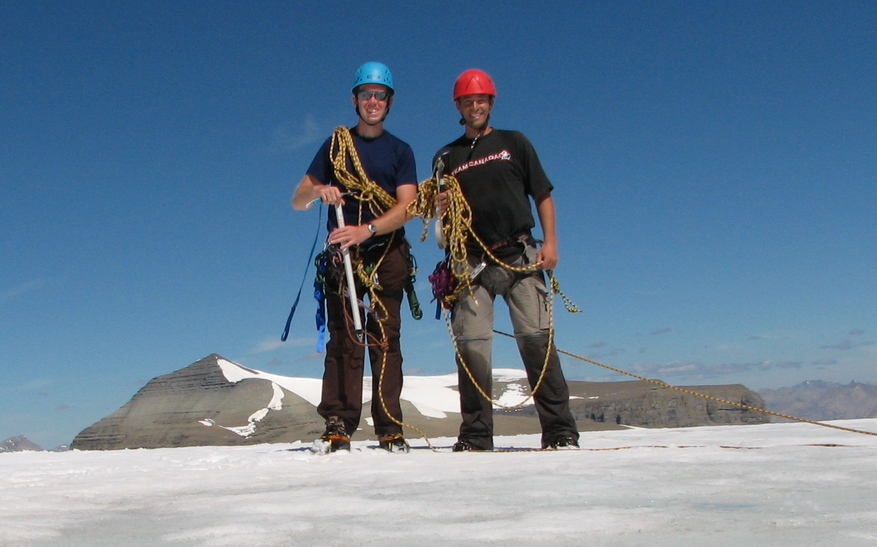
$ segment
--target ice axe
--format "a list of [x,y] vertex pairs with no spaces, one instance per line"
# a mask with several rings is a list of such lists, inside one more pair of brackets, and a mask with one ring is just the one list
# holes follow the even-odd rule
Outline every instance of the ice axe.
[[[361,344],[364,340],[362,324],[359,308],[354,279],[354,275],[350,253],[348,248],[341,249],[345,270],[349,301],[356,335]],[[339,228],[343,228],[345,225],[341,204],[336,204],[335,208],[337,223]]]
[[[444,173],[445,165],[444,160],[447,156],[449,152],[445,151],[435,160],[434,167],[434,177],[436,181],[437,189],[437,193],[441,193],[445,191],[446,187],[444,179]],[[438,206],[435,207],[435,236],[439,248],[446,248],[447,242],[443,230],[443,223],[440,216]]]

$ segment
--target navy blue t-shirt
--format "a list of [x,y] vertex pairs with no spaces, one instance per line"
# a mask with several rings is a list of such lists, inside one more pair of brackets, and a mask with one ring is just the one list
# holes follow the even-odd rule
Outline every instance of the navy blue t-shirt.
[[[396,188],[405,184],[417,184],[415,161],[413,151],[408,144],[386,131],[374,138],[363,138],[356,133],[354,128],[350,132],[362,166],[367,176],[396,198]],[[322,144],[306,173],[323,183],[338,186],[344,192],[348,191],[336,178],[329,154],[331,143],[331,137]],[[352,225],[370,223],[374,218],[370,211],[368,203],[361,202],[353,196],[344,196],[345,204],[343,208],[345,224]],[[330,231],[338,226],[333,210],[328,216],[328,227]],[[355,174],[355,169],[350,164],[346,167],[350,173]]]

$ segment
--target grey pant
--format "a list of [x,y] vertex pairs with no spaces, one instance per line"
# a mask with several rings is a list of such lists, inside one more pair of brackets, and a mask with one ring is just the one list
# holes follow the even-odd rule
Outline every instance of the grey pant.
[[[542,272],[516,273],[491,263],[480,273],[473,283],[473,293],[457,302],[452,311],[452,325],[460,354],[480,387],[489,396],[492,392],[492,367],[491,363],[494,317],[494,300],[497,295],[502,296],[508,306],[515,337],[531,388],[538,381],[544,362],[549,339],[548,294]],[[576,424],[569,408],[569,393],[556,348],[551,346],[544,379],[534,398],[535,405],[542,429],[542,445],[546,446],[558,437],[569,436],[578,439]],[[492,404],[477,389],[462,365],[459,355],[457,360],[462,419],[459,438],[483,449],[493,449],[493,425]],[[523,256],[513,262],[514,267],[535,262],[536,248],[528,245]]]

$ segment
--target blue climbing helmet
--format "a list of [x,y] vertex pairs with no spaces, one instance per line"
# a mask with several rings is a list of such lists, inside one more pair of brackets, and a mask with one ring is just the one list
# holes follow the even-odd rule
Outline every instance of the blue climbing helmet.
[[352,90],[355,94],[357,88],[361,85],[370,83],[383,85],[389,88],[390,94],[395,93],[392,74],[387,66],[379,62],[372,61],[362,64],[356,72]]

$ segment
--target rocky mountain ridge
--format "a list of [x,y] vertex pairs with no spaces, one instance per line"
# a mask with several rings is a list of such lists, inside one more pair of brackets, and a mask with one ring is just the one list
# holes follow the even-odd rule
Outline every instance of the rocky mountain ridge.
[[[70,446],[75,449],[110,449],[216,445],[233,445],[314,440],[323,432],[323,421],[316,411],[320,380],[279,376],[247,368],[213,354],[177,371],[153,379],[137,392],[122,408],[79,433]],[[683,427],[700,425],[760,423],[770,421],[765,415],[690,395],[642,381],[603,383],[571,381],[572,409],[581,430],[612,429],[628,426],[653,427]],[[405,421],[429,437],[456,436],[460,422],[456,374],[437,377],[407,376],[402,405]],[[516,411],[496,411],[496,435],[504,435],[539,432],[539,425],[531,402]],[[496,370],[493,398],[500,401],[519,400],[529,391],[522,371]],[[695,386],[695,390],[716,397],[763,408],[760,395],[740,385],[724,386]],[[355,438],[368,439],[373,437],[367,405],[366,413]],[[421,435],[414,431],[405,431],[408,436]]]

